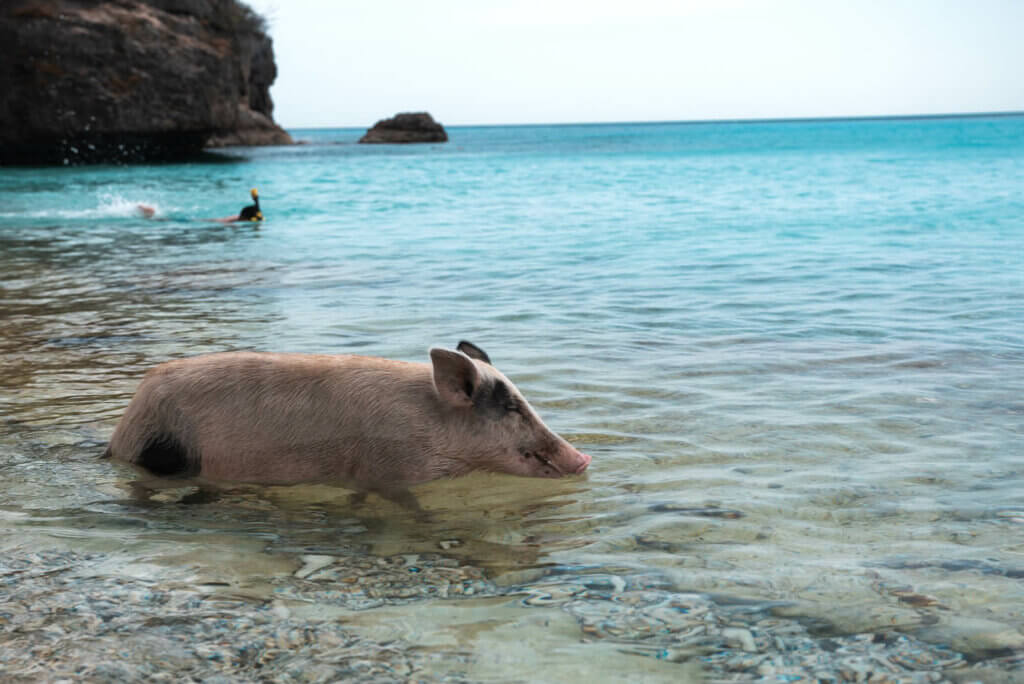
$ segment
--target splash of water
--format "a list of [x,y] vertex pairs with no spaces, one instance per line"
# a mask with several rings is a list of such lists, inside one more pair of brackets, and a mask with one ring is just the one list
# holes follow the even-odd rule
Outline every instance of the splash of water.
[[127,197],[118,193],[105,192],[98,194],[95,206],[80,208],[63,208],[47,207],[27,211],[1,212],[0,216],[15,218],[50,219],[91,219],[114,218],[149,218],[166,215],[166,210],[157,202],[147,198]]

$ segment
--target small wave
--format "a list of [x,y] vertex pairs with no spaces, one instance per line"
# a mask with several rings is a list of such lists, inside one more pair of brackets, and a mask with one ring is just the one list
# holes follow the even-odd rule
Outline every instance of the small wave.
[[[151,200],[143,200],[128,198],[118,194],[104,194],[99,196],[99,206],[81,211],[76,214],[91,218],[112,218],[119,217],[130,218],[149,217],[162,214],[163,212],[159,204]],[[152,209],[152,214],[147,211]]]
[[98,196],[98,204],[93,207],[72,209],[56,208],[37,209],[25,212],[0,212],[0,217],[83,219],[102,218],[148,218],[165,215],[165,210],[156,202],[151,200],[128,198],[118,194],[105,193]]

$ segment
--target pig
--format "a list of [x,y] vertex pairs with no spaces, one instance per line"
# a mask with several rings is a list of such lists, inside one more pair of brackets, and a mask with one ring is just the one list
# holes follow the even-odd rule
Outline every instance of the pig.
[[374,492],[412,508],[419,508],[407,488],[432,480],[459,476],[478,470],[533,477],[560,477],[584,472],[592,460],[548,428],[508,378],[493,366],[488,355],[476,345],[462,340],[455,350],[436,347],[429,349],[430,364],[398,361],[366,356],[239,352],[217,353],[163,363],[149,370],[115,429],[105,456],[135,465],[158,476],[270,484],[334,482],[365,492]]

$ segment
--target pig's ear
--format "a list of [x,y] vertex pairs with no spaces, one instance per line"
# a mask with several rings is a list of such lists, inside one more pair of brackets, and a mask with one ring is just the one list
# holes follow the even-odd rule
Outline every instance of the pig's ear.
[[493,365],[489,357],[485,351],[472,343],[463,340],[458,343],[457,350],[462,352],[471,358]]
[[480,382],[479,373],[473,361],[463,353],[440,348],[431,348],[430,353],[433,366],[433,383],[440,397],[445,401],[455,406],[471,406],[472,398]]

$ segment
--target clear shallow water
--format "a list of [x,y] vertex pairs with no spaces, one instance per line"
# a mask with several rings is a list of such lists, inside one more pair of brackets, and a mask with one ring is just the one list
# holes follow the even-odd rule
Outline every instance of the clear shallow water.
[[[356,130],[296,131],[304,146],[233,151],[208,164],[0,170],[0,469],[0,546],[12,557],[49,550],[99,554],[87,577],[121,573],[147,581],[224,586],[255,601],[271,600],[316,557],[390,559],[404,553],[436,553],[483,572],[485,600],[434,596],[409,605],[343,603],[345,620],[377,639],[396,638],[438,654],[424,672],[442,675],[457,661],[470,678],[500,677],[503,663],[483,655],[537,630],[522,621],[566,619],[564,604],[520,601],[552,586],[594,583],[674,594],[693,592],[764,607],[829,635],[895,629],[984,658],[1024,647],[1024,303],[1024,117],[899,121],[454,128],[447,146],[358,146]],[[362,353],[425,361],[427,347],[465,339],[483,346],[552,427],[595,458],[586,477],[559,482],[483,475],[427,485],[417,493],[434,520],[421,524],[384,501],[352,509],[341,490],[326,487],[242,488],[217,501],[186,504],[173,491],[149,506],[129,497],[130,469],[95,459],[145,369],[168,358],[227,349]],[[579,617],[560,625],[521,665],[535,678],[570,663],[580,672],[607,673],[614,654],[654,642],[606,635],[589,645]],[[236,213],[257,185],[267,222],[227,226],[201,220]],[[307,593],[287,609],[332,620],[339,601]],[[460,656],[456,626],[481,625]],[[136,215],[139,201],[158,208],[155,221]],[[627,658],[646,663],[657,649]]]

